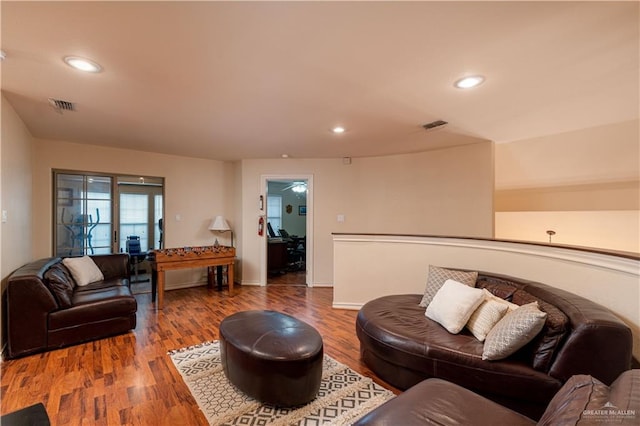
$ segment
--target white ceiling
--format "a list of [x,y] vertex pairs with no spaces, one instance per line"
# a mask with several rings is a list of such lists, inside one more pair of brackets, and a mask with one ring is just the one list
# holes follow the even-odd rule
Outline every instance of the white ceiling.
[[[1,2],[2,48],[7,55],[1,66],[2,90],[35,137],[213,159],[276,158],[285,153],[293,158],[356,157],[419,151],[486,140],[507,142],[635,119],[639,117],[639,6],[637,2],[134,2]],[[89,57],[105,68],[100,74],[86,74],[70,68],[61,59],[68,55]],[[477,73],[487,76],[485,84],[464,92],[452,86],[460,76]],[[52,97],[74,102],[78,111],[58,113],[46,101]],[[426,132],[421,125],[440,118],[450,123],[443,128]],[[348,129],[345,134],[334,136],[329,130],[339,123]]]

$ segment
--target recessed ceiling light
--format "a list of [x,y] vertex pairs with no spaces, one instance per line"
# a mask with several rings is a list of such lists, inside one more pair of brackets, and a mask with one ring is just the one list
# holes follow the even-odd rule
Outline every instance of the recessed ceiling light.
[[70,66],[76,69],[87,72],[96,73],[102,70],[101,66],[95,62],[88,59],[73,56],[69,56],[64,58],[64,62]]
[[285,159],[289,158],[289,155],[287,154],[283,154],[282,153],[281,158]]
[[332,129],[332,131],[333,133],[338,134],[344,133],[346,130],[345,128],[340,126],[337,126]]
[[455,87],[462,89],[467,89],[475,87],[479,85],[484,82],[485,78],[479,74],[474,76],[469,76],[458,80],[454,83]]

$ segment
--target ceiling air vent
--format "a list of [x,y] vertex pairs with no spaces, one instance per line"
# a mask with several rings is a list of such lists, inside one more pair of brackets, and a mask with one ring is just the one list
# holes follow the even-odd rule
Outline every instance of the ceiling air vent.
[[426,129],[427,130],[431,130],[440,127],[444,126],[444,125],[448,124],[448,122],[441,120],[437,120],[423,125],[422,127]]
[[75,104],[71,102],[58,99],[50,98],[49,97],[49,102],[52,107],[60,112],[65,111],[76,111]]

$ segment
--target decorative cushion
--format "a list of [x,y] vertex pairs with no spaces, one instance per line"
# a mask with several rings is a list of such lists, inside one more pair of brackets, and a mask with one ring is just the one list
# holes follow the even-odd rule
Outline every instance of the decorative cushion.
[[496,324],[488,334],[484,343],[482,358],[484,360],[497,360],[505,358],[514,353],[529,342],[542,330],[547,314],[539,310],[536,302],[520,306],[520,307],[509,313]]
[[503,278],[484,276],[479,276],[476,285],[477,288],[485,288],[498,297],[508,301],[512,301],[513,294],[519,289],[523,288],[523,284],[513,282]]
[[438,291],[427,308],[425,315],[429,318],[439,323],[452,334],[457,334],[463,329],[469,318],[477,308],[484,301],[484,295],[483,291],[458,282],[450,279],[448,279]]
[[507,312],[509,308],[506,301],[504,304],[493,299],[499,299],[494,296],[487,290],[483,289],[484,300],[473,313],[467,322],[466,326],[476,338],[481,342],[485,340],[486,336],[489,332],[500,320]]
[[446,280],[451,279],[474,288],[478,274],[477,272],[468,272],[448,269],[430,265],[425,293],[419,305],[422,307],[426,307],[430,304],[438,290],[442,287]]
[[539,371],[548,372],[551,366],[556,353],[561,343],[567,334],[569,327],[569,320],[567,316],[556,307],[538,298],[523,290],[517,290],[513,297],[513,301],[518,304],[522,305],[534,302],[538,302],[539,309],[548,314],[543,329],[529,345],[532,356],[531,362],[534,369]]
[[104,280],[103,274],[91,257],[87,256],[82,257],[66,258],[62,261],[69,270],[75,281],[78,286],[84,286],[92,282]]
[[[502,298],[495,295],[485,288],[483,290],[487,292],[488,293],[487,297],[491,299],[493,301],[507,307],[507,312],[510,312],[520,307],[520,305],[513,303],[510,302]],[[522,303],[525,304],[527,303]]]
[[55,299],[56,299],[60,308],[68,308],[72,306],[72,302],[71,302],[73,293],[74,283],[67,268],[61,263],[57,263],[50,267],[44,274],[44,281],[49,289],[53,294]]

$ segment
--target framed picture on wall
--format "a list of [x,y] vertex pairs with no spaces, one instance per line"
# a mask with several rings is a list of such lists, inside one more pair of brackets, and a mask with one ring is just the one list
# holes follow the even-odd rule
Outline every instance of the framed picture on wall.
[[302,216],[306,216],[307,212],[307,206],[305,205],[299,205],[298,210],[299,215]]

